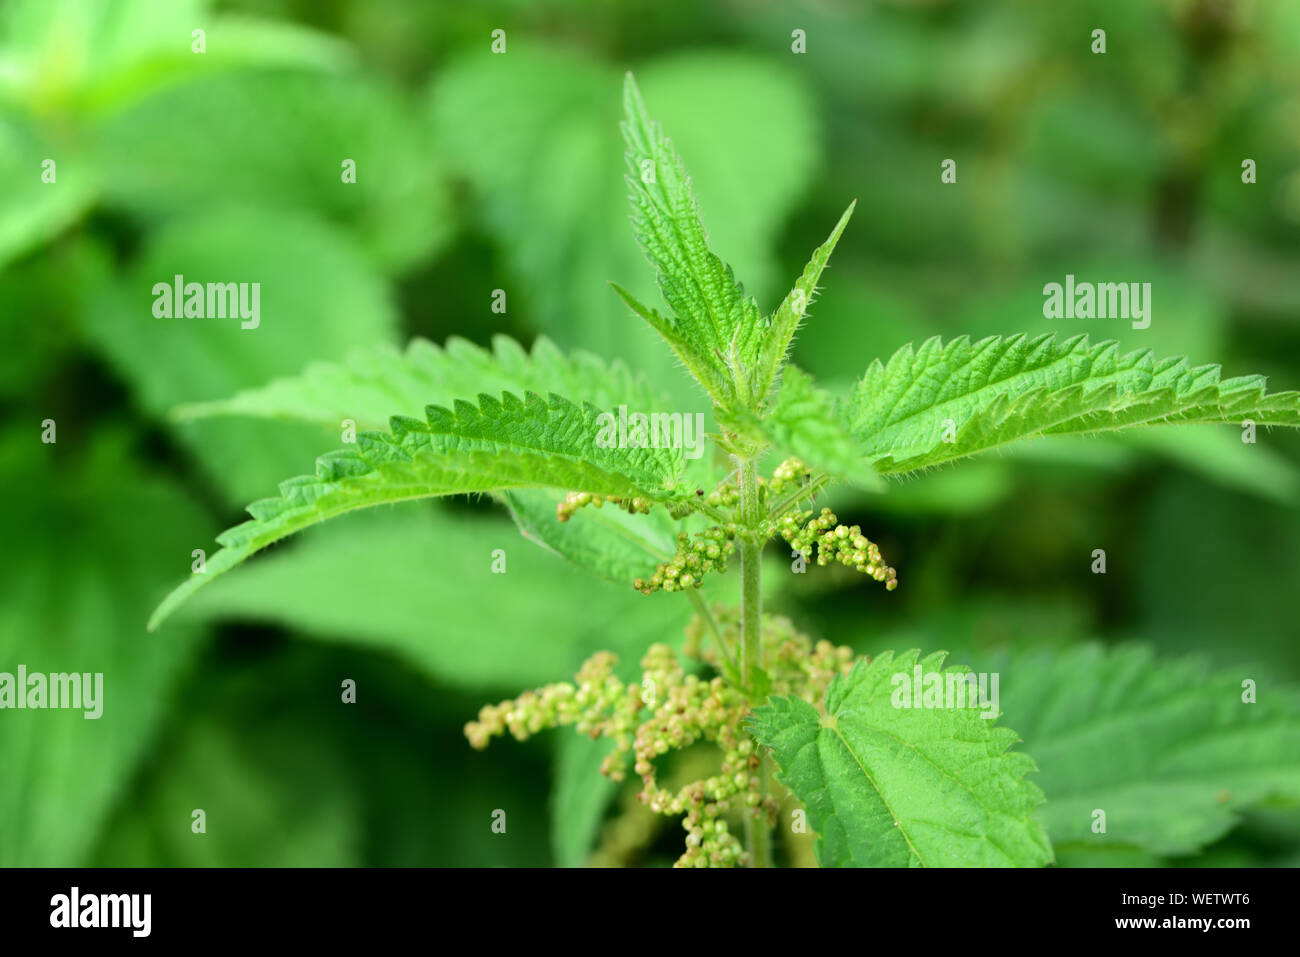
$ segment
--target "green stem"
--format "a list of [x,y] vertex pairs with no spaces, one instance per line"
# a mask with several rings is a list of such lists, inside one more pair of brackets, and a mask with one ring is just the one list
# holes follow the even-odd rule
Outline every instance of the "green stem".
[[[761,666],[761,557],[762,545],[752,540],[753,535],[740,535],[740,548],[742,587],[741,623],[742,647],[742,679],[746,688],[755,688],[758,670]],[[758,497],[756,467],[753,461],[747,461],[740,466],[740,508],[741,522],[746,532],[757,529],[763,517]]]
[[729,517],[721,510],[706,503],[699,503],[697,506],[699,510],[720,524],[725,525],[730,521]]
[[[741,620],[741,676],[746,689],[756,688],[758,672],[762,666],[761,619],[762,612],[761,589],[761,554],[763,545],[752,533],[757,531],[763,520],[763,508],[759,498],[756,463],[751,459],[741,463],[739,470],[741,522],[747,534],[740,536],[742,591]],[[746,841],[752,867],[771,867],[771,836],[765,820],[747,815],[745,819]],[[767,784],[767,767],[764,763],[759,770],[761,793],[766,798]]]
[[807,484],[786,496],[770,507],[769,512],[775,518],[779,518],[792,507],[805,499],[811,499],[822,488],[830,483],[829,476],[822,475],[813,479]]
[[696,609],[697,614],[709,629],[722,657],[732,669],[737,671],[736,664],[719,626],[707,603],[695,588],[689,588],[686,593]]
[[742,605],[741,640],[741,676],[744,687],[751,690],[757,687],[758,673],[761,667],[761,583],[760,576],[761,546],[746,542],[741,542]]

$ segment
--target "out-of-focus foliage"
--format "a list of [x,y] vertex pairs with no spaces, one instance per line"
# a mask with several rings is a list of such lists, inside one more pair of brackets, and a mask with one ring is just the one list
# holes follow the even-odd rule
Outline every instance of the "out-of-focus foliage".
[[62,442],[84,442],[83,460],[46,460],[30,455],[30,437],[9,426],[0,439],[0,469],[6,494],[17,504],[6,521],[6,546],[0,565],[6,596],[0,607],[0,654],[10,675],[21,665],[45,673],[103,673],[96,718],[86,718],[81,710],[4,710],[0,738],[6,771],[0,782],[0,858],[6,866],[76,866],[85,862],[105,828],[110,808],[129,794],[131,773],[148,753],[172,711],[179,679],[191,668],[205,631],[194,626],[181,627],[169,642],[142,651],[137,619],[173,572],[172,554],[185,554],[195,537],[204,534],[207,520],[172,480],[143,473],[133,461],[138,453],[127,431],[104,421],[90,434],[71,427]]
[[[181,219],[150,235],[130,266],[120,274],[104,274],[102,284],[88,292],[91,302],[84,316],[86,336],[130,386],[141,409],[160,420],[181,403],[214,399],[292,372],[311,359],[324,355],[341,357],[354,350],[395,339],[398,322],[391,295],[381,278],[359,255],[350,238],[324,223],[283,212],[234,208]],[[299,471],[338,436],[341,419],[329,430],[257,423],[201,422],[173,425],[178,440],[192,450],[197,462],[235,503],[263,496],[281,477]],[[209,282],[211,277],[256,276],[261,284],[260,309],[267,322],[245,330],[237,319],[180,323],[153,315],[154,283],[172,284],[176,275]],[[272,321],[271,316],[310,316],[311,336],[295,324]]]
[[[356,516],[279,547],[217,582],[158,634],[143,631],[148,612],[247,502],[338,444],[343,424],[176,418],[168,413],[412,337],[548,339],[626,362],[691,410],[705,404],[668,352],[607,286],[611,279],[658,307],[653,278],[628,224],[619,119],[621,74],[630,68],[693,174],[711,243],[770,314],[850,199],[858,203],[794,346],[794,360],[824,384],[846,385],[906,341],[1013,333],[1080,334],[1269,377],[1272,390],[1300,388],[1300,141],[1293,118],[1300,86],[1300,13],[1286,0],[1039,3],[1032,0],[761,4],[275,0],[7,0],[0,8],[0,385],[6,553],[0,580],[0,670],[105,672],[105,712],[0,711],[0,864],[533,864],[668,861],[654,830],[590,775],[601,755],[581,741],[470,752],[460,729],[485,700],[569,675],[586,654],[611,647],[629,670],[651,640],[679,641],[690,606],[595,579],[521,537],[497,503],[479,500]],[[1281,430],[1205,427],[1152,436],[1042,441],[897,480],[883,496],[845,489],[827,503],[877,541],[903,585],[887,595],[832,567],[791,575],[789,556],[770,548],[767,601],[812,633],[873,653],[916,647],[980,669],[999,661],[1070,662],[1085,642],[1155,648],[1148,693],[1200,652],[1210,687],[1260,675],[1260,702],[1300,680],[1297,487],[1300,439]],[[1226,801],[1181,791],[1156,826],[1092,843],[1076,822],[1044,819],[1060,864],[1292,865],[1300,861],[1300,818],[1293,790],[1255,788],[1243,765]],[[154,317],[152,287],[180,273],[193,280],[261,282],[261,324]],[[1043,286],[1065,278],[1152,284],[1152,323],[1043,317]],[[1051,797],[1076,772],[1052,760],[1050,723],[1025,711],[1048,683],[1013,689],[1026,664],[1003,673],[1004,722],[1045,751],[1031,780]],[[1105,706],[1118,722],[1143,700],[1137,694]],[[520,518],[552,507],[545,497],[514,501]],[[956,160],[957,183],[939,181],[943,160]],[[1090,52],[1096,28],[1107,30],[1107,53]],[[494,29],[506,31],[507,53],[490,52]],[[507,811],[507,833],[492,833],[493,810]],[[206,834],[191,831],[193,810],[206,810]],[[805,30],[807,53],[791,52],[793,30]],[[57,443],[41,442],[44,420],[57,422]],[[1257,183],[1241,182],[1245,158],[1256,161]],[[1107,699],[1067,699],[1078,713]]]
[[[1082,647],[1063,653],[1023,655],[985,665],[999,672],[1008,690],[1000,698],[1005,721],[1021,734],[1041,773],[1037,779],[1048,798],[1038,812],[1056,846],[1081,850],[1127,846],[1162,855],[1191,854],[1230,830],[1239,810],[1269,797],[1295,801],[1300,793],[1300,709],[1293,689],[1255,673],[1247,679],[1265,688],[1263,699],[1242,707],[1243,669],[1212,669],[1194,658],[1160,660],[1141,647],[1105,652],[1095,647]],[[1098,833],[1094,827],[1098,807],[1106,812],[1105,830]]]

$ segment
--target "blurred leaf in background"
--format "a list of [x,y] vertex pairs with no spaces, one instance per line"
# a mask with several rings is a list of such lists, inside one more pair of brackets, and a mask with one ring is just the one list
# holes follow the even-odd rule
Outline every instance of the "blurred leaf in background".
[[439,682],[464,688],[491,688],[507,691],[569,677],[588,655],[604,647],[634,662],[653,640],[675,640],[691,615],[686,602],[648,602],[630,587],[601,583],[526,541],[504,515],[480,516],[409,505],[356,514],[309,532],[301,546],[263,557],[201,590],[182,615],[207,620],[231,618],[278,624],[324,640],[379,648],[398,653]]
[[[275,549],[210,588],[160,634],[143,631],[149,609],[248,502],[343,443],[336,409],[315,425],[171,415],[349,355],[459,335],[485,346],[497,332],[624,359],[685,410],[700,403],[667,350],[606,285],[612,279],[653,305],[660,295],[629,227],[618,91],[629,68],[693,174],[712,244],[770,310],[851,198],[859,204],[795,345],[795,361],[828,386],[846,386],[903,343],[941,334],[1081,333],[1270,377],[1273,389],[1300,386],[1300,141],[1294,120],[1300,77],[1300,12],[1287,0],[1039,3],[1027,0],[737,5],[490,0],[470,5],[304,0],[7,0],[0,8],[0,465],[7,494],[0,667],[105,672],[105,716],[6,710],[0,735],[0,864],[582,865],[606,839],[615,787],[591,773],[603,749],[577,737],[471,752],[461,729],[483,703],[570,675],[591,651],[612,647],[630,670],[653,640],[680,641],[690,605],[583,574],[584,550],[617,551],[628,574],[671,544],[666,527],[593,510],[558,525],[551,493],[360,514]],[[877,540],[903,585],[886,599],[831,567],[795,575],[783,550],[768,549],[765,601],[809,632],[868,652],[949,649],[955,664],[1015,661],[1034,686],[1004,689],[1007,723],[1043,754],[1039,786],[1077,793],[1078,768],[1054,715],[1111,712],[1165,740],[1203,720],[1173,689],[1167,714],[1054,680],[1086,665],[1142,673],[1146,694],[1178,681],[1213,690],[1247,660],[1280,689],[1300,680],[1295,631],[1297,436],[1224,427],[1071,442],[1046,439],[895,483],[885,496],[839,491],[826,502]],[[1229,800],[1195,782],[1145,779],[1146,795],[1177,785],[1179,813],[1135,829],[1121,821],[1106,848],[1070,840],[1056,850],[1061,865],[1297,865],[1300,835],[1285,717],[1256,743],[1229,721],[1200,752],[1231,756]],[[1082,280],[1152,282],[1153,324],[1043,318],[1043,286],[1070,273]],[[154,317],[152,287],[179,273],[194,281],[261,282],[261,324]],[[1132,763],[1164,772],[1128,737],[1094,756],[1118,782]],[[463,350],[430,403],[459,398],[478,368]],[[357,416],[360,429],[399,411],[380,390]],[[495,808],[510,812],[509,836],[490,833]],[[1203,684],[1184,662],[1192,649],[1207,660]],[[1098,24],[1109,33],[1104,57],[1088,49]],[[190,831],[193,808],[208,810],[207,834]],[[508,53],[490,53],[492,30],[507,30]],[[44,419],[57,420],[58,444],[39,441]],[[358,681],[357,704],[340,701],[344,678]],[[1257,162],[1258,183],[1241,182],[1243,158]],[[807,54],[791,53],[794,28],[807,32]],[[629,859],[654,864],[664,855],[642,846]],[[1078,829],[1068,805],[1050,828]],[[1090,570],[1096,548],[1107,551],[1107,574]],[[938,178],[947,158],[957,161],[956,184]]]
[[363,73],[239,71],[201,77],[172,87],[133,106],[104,125],[96,143],[98,163],[115,173],[104,185],[104,203],[147,222],[166,216],[193,216],[239,204],[270,212],[310,212],[347,231],[373,267],[389,273],[408,268],[430,256],[449,240],[453,229],[439,158],[403,93]]
[[[233,207],[178,221],[151,235],[151,241],[128,269],[104,275],[85,317],[88,337],[132,386],[145,413],[160,420],[182,403],[215,399],[296,371],[313,359],[341,358],[353,350],[395,340],[398,321],[387,286],[344,233],[313,219],[251,207]],[[233,506],[264,496],[284,477],[307,471],[315,456],[342,443],[342,420],[332,430],[299,428],[283,424],[207,421],[173,426]],[[164,318],[155,314],[156,284],[173,285],[178,274],[188,283],[242,283],[259,285],[260,314],[256,327],[236,317]]]
[[[15,187],[0,194],[0,264],[50,239],[84,214],[97,199],[101,189],[146,154],[96,156],[95,140],[105,123],[112,131],[117,113],[192,75],[252,65],[337,69],[350,61],[345,44],[297,26],[253,19],[211,15],[211,0],[12,0],[0,10],[0,176]],[[204,52],[198,53],[196,31],[202,32]],[[199,141],[192,131],[181,140]],[[212,50],[205,49],[211,32]]]
[[[0,726],[0,748],[5,772],[0,778],[0,863],[4,866],[84,866],[112,806],[123,797],[133,771],[157,740],[158,727],[176,703],[176,684],[191,666],[206,629],[185,625],[162,641],[149,641],[138,624],[167,582],[190,565],[192,551],[209,535],[207,519],[172,483],[137,467],[128,434],[104,427],[94,439],[79,433],[76,421],[54,421],[63,444],[42,444],[40,428],[6,429],[0,442],[2,485],[18,506],[8,510],[0,580],[0,669],[13,675],[21,664],[31,673],[102,675],[101,715],[92,719],[82,710],[5,710]],[[93,445],[78,461],[64,451],[80,439]]]

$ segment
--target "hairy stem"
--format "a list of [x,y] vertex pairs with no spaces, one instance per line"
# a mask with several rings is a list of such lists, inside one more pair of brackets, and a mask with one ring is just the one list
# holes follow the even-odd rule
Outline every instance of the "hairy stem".
[[730,520],[726,514],[721,510],[706,503],[700,502],[697,506],[699,510],[720,524],[725,525]]
[[778,518],[791,508],[806,499],[812,499],[819,491],[830,483],[830,477],[824,474],[816,477],[807,484],[787,495],[776,503],[771,505],[769,511],[772,516]]
[[[741,619],[742,649],[742,679],[746,689],[755,687],[758,670],[761,666],[761,555],[762,545],[754,541],[752,535],[741,535],[740,542],[742,589]],[[755,531],[763,519],[759,501],[756,467],[752,459],[740,465],[740,507],[741,523],[747,532]]]
[[[740,536],[742,591],[741,618],[741,676],[745,687],[751,690],[757,686],[758,673],[762,666],[761,623],[761,558],[762,544],[751,534]],[[741,463],[739,470],[741,522],[747,532],[754,532],[760,527],[764,516],[759,494],[756,465],[753,459]],[[768,867],[771,863],[771,835],[764,819],[746,815],[745,821],[747,846],[752,867]],[[759,770],[762,793],[766,797],[767,769],[765,762]]]

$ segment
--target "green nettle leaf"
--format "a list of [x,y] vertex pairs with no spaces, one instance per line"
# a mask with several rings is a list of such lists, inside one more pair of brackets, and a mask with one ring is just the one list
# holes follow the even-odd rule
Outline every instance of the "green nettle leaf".
[[589,404],[581,407],[553,393],[548,400],[530,392],[522,399],[506,391],[499,400],[482,394],[477,405],[458,400],[452,409],[428,406],[426,421],[394,415],[389,433],[361,432],[354,448],[340,450],[318,458],[316,473],[281,483],[280,497],[264,499],[248,506],[253,519],[224,532],[218,539],[223,548],[208,560],[205,571],[194,575],[167,597],[149,622],[153,629],[194,590],[267,546],[299,530],[355,509],[438,496],[543,487],[581,489],[600,495],[664,502],[686,501],[689,491],[678,483],[683,459],[680,449],[620,448],[601,442],[601,411]]
[[1140,425],[1253,421],[1258,425],[1300,426],[1300,392],[1266,393],[1264,377],[1256,375],[1221,380],[1219,365],[1190,366],[1184,358],[1157,359],[1148,350],[1121,354],[1114,342],[1092,343],[1083,335],[1061,340],[1047,335],[987,338],[973,343],[963,336],[944,345],[937,336],[917,348],[904,346],[885,364],[874,362],[848,399],[844,412],[849,427],[862,443],[866,455],[881,473],[903,473],[957,459],[1028,437],[1094,433]]
[[[404,352],[386,347],[353,354],[345,363],[313,363],[298,377],[278,380],[222,400],[179,407],[173,414],[181,420],[222,415],[241,415],[313,423],[333,428],[349,420],[359,429],[383,429],[392,414],[417,415],[430,403],[446,405],[463,396],[504,392],[572,395],[615,416],[620,405],[638,413],[667,409],[670,403],[619,362],[609,363],[583,351],[566,355],[546,338],[537,339],[530,353],[509,337],[496,336],[491,351],[454,337],[442,349],[424,339],[413,340]],[[624,585],[672,557],[677,529],[663,511],[632,517],[616,508],[584,509],[566,522],[558,522],[555,510],[564,493],[547,489],[517,489],[501,495],[524,536],[601,577]]]
[[[799,279],[772,316],[764,318],[754,298],[747,295],[731,268],[710,249],[697,202],[682,161],[658,123],[650,120],[633,77],[628,73],[624,90],[626,156],[635,235],[657,273],[660,289],[672,312],[668,317],[647,306],[617,284],[612,284],[622,299],[664,337],[681,360],[724,410],[737,414],[755,410],[766,397],[788,357],[790,345],[816,294],[818,281],[856,205],[849,205],[825,243],[816,250]],[[857,463],[849,465],[851,439],[846,435],[838,439],[841,471],[863,471]],[[800,391],[798,402],[808,398],[807,389]]]
[[752,395],[759,399],[765,397],[787,359],[791,343],[816,294],[818,281],[856,206],[856,200],[847,208],[829,237],[814,253],[799,279],[769,321],[769,327],[762,336],[753,380]]
[[[822,866],[1041,866],[1053,857],[1048,840],[1031,815],[1044,798],[1038,787],[1023,777],[1035,767],[1027,755],[1007,749],[1019,740],[1014,732],[981,716],[982,706],[968,697],[944,702],[954,707],[911,707],[910,688],[919,672],[921,687],[938,680],[953,688],[965,669],[942,669],[944,652],[922,658],[914,650],[896,657],[889,652],[871,661],[859,660],[849,675],[836,677],[827,691],[824,714],[803,699],[774,698],[754,712],[749,726],[761,744],[771,748],[784,782],[806,806],[811,827],[818,833],[817,852]],[[903,685],[910,690],[907,700],[900,697]]]
[[541,684],[575,670],[593,650],[612,650],[627,662],[636,662],[648,644],[666,634],[679,634],[692,613],[687,602],[648,602],[623,581],[615,585],[589,579],[574,568],[521,541],[515,528],[502,514],[458,515],[433,503],[413,503],[398,509],[367,509],[306,531],[293,549],[275,549],[225,575],[193,597],[168,628],[190,623],[253,622],[289,629],[312,640],[375,651],[404,660],[445,688],[506,690]]
[[599,832],[601,822],[618,789],[616,784],[599,773],[609,749],[606,743],[580,736],[570,735],[558,740],[554,762],[554,781],[551,799],[551,840],[557,866],[563,867],[581,867],[586,865]]
[[450,338],[443,349],[423,338],[413,339],[404,351],[385,346],[353,353],[344,363],[314,362],[298,376],[276,380],[264,386],[246,390],[226,399],[180,406],[172,413],[180,420],[222,415],[236,415],[297,421],[335,427],[349,418],[361,429],[383,429],[393,414],[419,416],[428,404],[449,404],[460,398],[505,392],[567,395],[613,414],[619,405],[643,412],[667,408],[667,401],[619,362],[609,363],[587,352],[564,353],[545,337],[538,337],[530,352],[505,335],[494,336],[491,352],[461,338]]
[[[1024,655],[990,666],[1001,670],[1001,704],[1040,767],[1039,781],[1048,801],[1037,813],[1056,845],[1090,849],[1129,846],[1160,854],[1190,854],[1223,835],[1237,822],[1240,810],[1269,797],[1300,799],[1300,693],[1262,680],[1252,670],[1210,670],[1199,660],[1156,660],[1147,648],[1106,649],[1088,645],[1055,655]],[[1248,698],[1244,683],[1248,678],[1259,685]]]
[[698,206],[682,161],[658,123],[650,120],[634,80],[629,73],[625,79],[623,130],[628,149],[626,154],[634,233],[658,275],[659,288],[674,314],[666,317],[637,303],[630,295],[617,286],[621,296],[658,331],[716,400],[725,405],[749,405],[748,380],[765,322],[754,298],[748,297],[729,266],[710,250]]
[[504,502],[524,537],[608,581],[625,586],[638,577],[648,577],[658,563],[670,561],[676,547],[675,536],[680,528],[665,511],[656,509],[648,515],[632,515],[614,506],[581,509],[563,522],[557,520],[557,506],[563,495],[547,489],[516,489],[501,494]]
[[[651,328],[623,309],[606,284],[613,279],[645,303],[656,295],[654,278],[628,226],[628,192],[623,181],[625,145],[617,129],[621,111],[614,70],[569,51],[530,47],[512,40],[509,56],[477,55],[449,64],[433,87],[430,113],[435,131],[435,152],[472,187],[473,207],[527,295],[520,300],[543,331],[566,347],[580,346],[608,356],[636,357],[636,367],[676,395],[695,395],[675,359]],[[818,141],[816,118],[798,74],[745,54],[693,51],[640,64],[636,80],[689,165],[713,249],[723,252],[753,294],[781,295],[775,243],[791,210],[813,175]],[[703,106],[701,89],[725,109]]]
[[842,423],[835,399],[827,392],[817,387],[810,376],[795,366],[785,366],[781,387],[757,428],[758,432],[782,454],[796,456],[812,467],[825,472],[837,479],[847,480],[867,489],[883,490],[885,482],[863,456],[858,442]]

